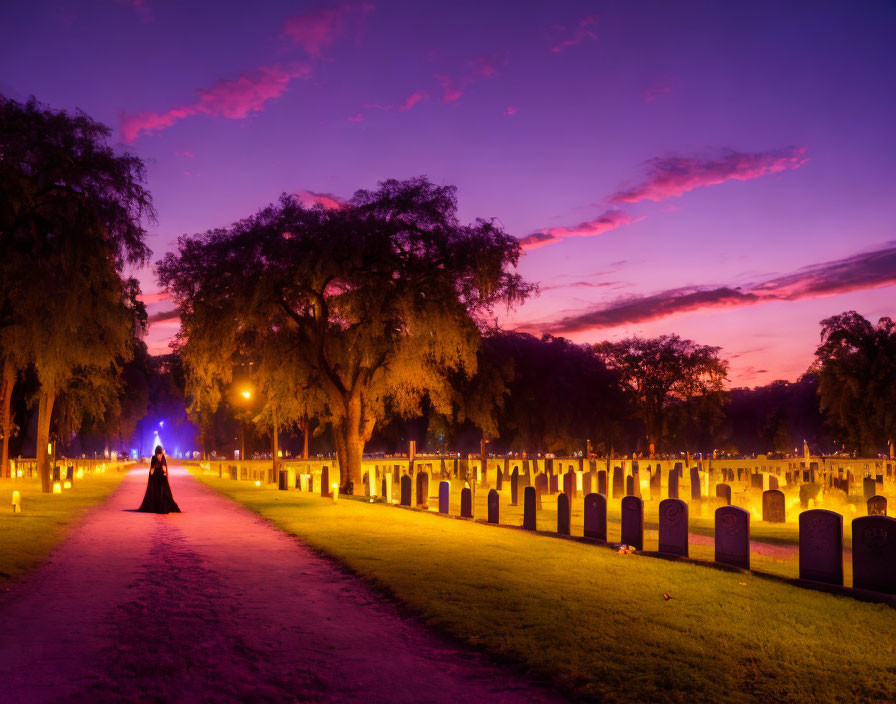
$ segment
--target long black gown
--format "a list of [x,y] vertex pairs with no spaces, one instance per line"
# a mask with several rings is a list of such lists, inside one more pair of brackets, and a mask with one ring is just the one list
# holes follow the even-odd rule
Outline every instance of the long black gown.
[[164,455],[160,461],[154,454],[151,461],[150,474],[146,491],[142,504],[138,510],[142,512],[148,512],[164,514],[171,513],[179,513],[180,509],[174,500],[167,476],[164,470],[167,470],[167,463]]

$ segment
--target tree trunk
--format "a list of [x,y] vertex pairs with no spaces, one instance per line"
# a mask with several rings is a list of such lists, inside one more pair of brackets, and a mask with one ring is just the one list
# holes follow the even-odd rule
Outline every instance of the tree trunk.
[[279,450],[279,442],[278,419],[276,407],[275,404],[272,408],[272,449],[273,472],[270,478],[273,483],[279,482],[278,466]]
[[12,430],[12,418],[11,399],[13,388],[15,384],[15,373],[11,362],[8,358],[4,363],[1,382],[2,388],[2,394],[0,394],[0,432],[3,436],[2,445],[2,455],[0,455],[0,477],[10,478],[9,453],[9,446]]
[[37,432],[37,442],[36,453],[38,468],[40,474],[42,491],[49,494],[52,490],[51,459],[48,447],[49,442],[51,418],[56,394],[55,387],[44,383],[41,387],[39,394],[39,408]]
[[337,452],[340,468],[340,482],[343,487],[350,480],[355,487],[360,487],[362,476],[361,463],[365,441],[361,395],[359,390],[348,394],[344,401],[344,415],[338,426],[336,437]]
[[309,444],[310,422],[307,416],[303,420],[303,425],[302,429],[303,435],[303,459],[307,460],[309,457]]

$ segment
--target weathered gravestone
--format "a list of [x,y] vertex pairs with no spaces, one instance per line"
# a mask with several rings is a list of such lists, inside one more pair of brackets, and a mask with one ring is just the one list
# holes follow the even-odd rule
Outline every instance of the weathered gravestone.
[[52,479],[53,483],[61,481],[60,476],[60,468],[57,464],[52,467]]
[[599,470],[597,474],[597,492],[605,496],[609,495],[608,494],[607,489],[607,470]]
[[887,516],[887,498],[880,495],[875,495],[867,500],[867,509],[868,515],[878,515]]
[[439,483],[439,513],[448,514],[450,509],[450,481],[444,480]]
[[330,488],[329,467],[326,465],[322,467],[321,474],[321,497],[330,497],[332,496]]
[[278,475],[278,490],[282,490],[285,491],[289,489],[289,479],[287,470],[279,470]]
[[530,486],[525,488],[524,493],[524,513],[523,528],[527,530],[536,530],[536,500],[535,488]]
[[549,474],[549,493],[553,495],[559,492],[559,479],[558,475],[554,474]]
[[391,494],[392,484],[392,475],[387,473],[383,475],[381,482],[381,497],[387,502],[391,503],[392,498]]
[[487,501],[488,512],[487,513],[487,523],[499,524],[499,494],[495,489],[491,489],[488,494]]
[[853,570],[853,587],[859,589],[866,589],[886,593],[896,593],[896,518],[877,515],[852,519]]
[[503,476],[503,472],[499,466],[496,471],[496,489],[500,492],[503,488],[503,483],[504,481]]
[[584,496],[592,492],[595,484],[596,473],[593,469],[583,473],[582,478],[582,492]]
[[863,493],[866,500],[870,498],[875,495],[876,491],[875,480],[869,477],[863,478]]
[[751,488],[756,489],[763,490],[763,475],[759,473],[750,474]]
[[643,501],[638,497],[632,496],[628,496],[622,499],[621,506],[621,543],[631,546],[638,550],[643,550]]
[[662,472],[659,465],[657,465],[656,469],[651,473],[649,483],[652,500],[660,497],[661,492]]
[[785,495],[779,490],[772,489],[763,492],[762,499],[762,520],[766,522],[780,523],[784,523],[786,519],[785,512]]
[[668,498],[672,498],[676,499],[679,498],[679,491],[678,482],[679,476],[677,471],[674,470],[669,473],[667,490]]
[[577,497],[577,479],[575,471],[573,469],[569,469],[563,476],[563,493],[565,493],[570,501]]
[[540,509],[542,500],[542,496],[548,494],[548,476],[542,472],[535,476],[534,485],[537,505]]
[[717,509],[715,513],[715,561],[721,563],[744,569],[749,569],[750,565],[749,538],[750,534],[750,515],[746,510],[733,506],[725,506]]
[[799,514],[799,575],[802,579],[839,585],[843,586],[843,518],[840,514],[824,509],[811,509]]
[[632,481],[632,491],[631,495],[641,497],[640,473],[639,468],[636,463],[634,463],[631,477]]
[[411,506],[412,496],[412,480],[410,475],[402,475],[400,479],[400,505],[405,506]]
[[612,498],[620,498],[624,495],[625,483],[625,479],[622,467],[616,466],[613,470],[613,476],[612,480],[613,484],[612,489]]
[[400,486],[400,478],[402,473],[401,470],[401,466],[397,464],[393,464],[393,484],[398,483]]
[[425,470],[416,474],[416,505],[424,507],[428,505],[429,491],[429,475]]
[[472,495],[472,490],[468,487],[464,487],[461,492],[461,517],[466,518],[473,518]]
[[627,476],[626,479],[626,488],[625,492],[626,496],[635,496],[634,487],[634,480],[633,476]]
[[584,537],[607,541],[607,505],[605,495],[598,493],[591,493],[585,496],[584,503]]
[[675,555],[688,556],[688,506],[684,501],[677,499],[665,499],[659,503],[659,552]]
[[511,500],[510,505],[514,506],[518,505],[519,482],[519,472],[517,468],[514,468],[511,474],[510,482],[511,488]]
[[775,490],[779,489],[779,481],[777,476],[769,476],[769,490]]
[[722,499],[725,505],[731,505],[731,487],[727,484],[718,484],[716,487],[716,494],[717,498]]
[[700,476],[697,467],[692,467],[690,471],[690,478],[691,500],[699,500],[701,497],[701,489]]
[[570,509],[570,497],[565,493],[558,494],[557,513],[557,533],[564,535],[570,535],[570,526],[571,522]]

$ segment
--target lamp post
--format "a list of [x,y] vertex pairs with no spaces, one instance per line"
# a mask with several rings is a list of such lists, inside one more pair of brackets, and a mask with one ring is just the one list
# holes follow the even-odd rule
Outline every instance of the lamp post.
[[[240,462],[245,462],[245,420],[241,418],[240,453]],[[250,389],[243,389],[240,393],[243,399],[248,402],[252,398],[252,393]]]

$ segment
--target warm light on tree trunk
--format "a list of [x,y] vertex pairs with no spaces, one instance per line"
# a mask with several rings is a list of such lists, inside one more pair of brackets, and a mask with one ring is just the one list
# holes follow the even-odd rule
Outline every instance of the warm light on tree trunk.
[[39,403],[37,437],[37,463],[41,481],[41,488],[44,493],[52,492],[51,469],[50,465],[51,459],[48,447],[49,441],[51,420],[53,408],[55,401],[55,387],[45,383],[41,388],[39,395]]
[[0,457],[0,477],[10,478],[9,455],[9,446],[12,430],[12,414],[11,403],[12,393],[15,382],[15,374],[11,360],[7,359],[3,366],[3,373],[1,382],[2,386],[2,394],[0,394],[0,431],[3,435],[2,446],[2,457]]

